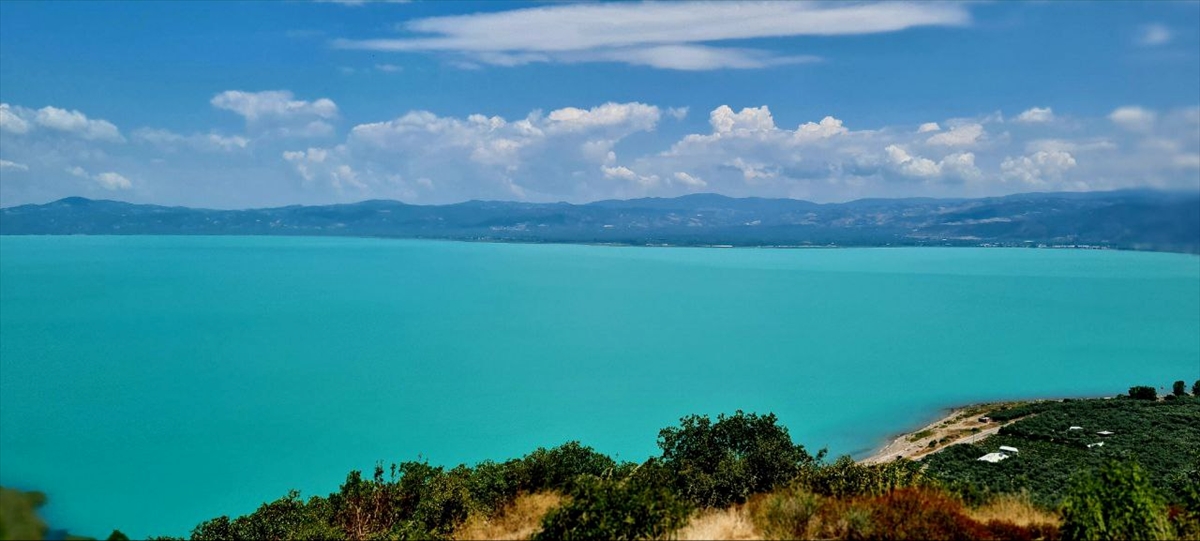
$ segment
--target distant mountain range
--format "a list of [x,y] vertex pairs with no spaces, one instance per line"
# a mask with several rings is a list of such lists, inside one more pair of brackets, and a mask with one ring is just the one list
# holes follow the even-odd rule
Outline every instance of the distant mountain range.
[[966,245],[1098,247],[1200,253],[1200,194],[1138,191],[1078,193],[1036,193],[977,199],[866,199],[843,203],[820,204],[793,199],[731,198],[711,193],[677,197],[598,201],[586,204],[475,201],[446,205],[413,205],[381,199],[349,204],[234,210],[216,210],[148,205],[73,197],[41,205],[24,205],[0,209],[0,235],[132,235],[270,235],[359,236],[502,241],[652,245],[813,246],[901,246]]

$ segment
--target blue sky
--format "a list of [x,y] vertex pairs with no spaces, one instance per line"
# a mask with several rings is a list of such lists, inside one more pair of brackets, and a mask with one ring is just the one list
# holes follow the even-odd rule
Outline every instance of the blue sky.
[[548,4],[393,2],[0,2],[0,205],[39,203],[71,195],[222,208],[396,199],[414,203],[444,203],[475,199],[581,202],[612,197],[672,196],[696,192],[838,201],[864,197],[997,195],[1016,192],[1141,187],[1200,190],[1200,3],[1038,2],[956,3],[650,3]]

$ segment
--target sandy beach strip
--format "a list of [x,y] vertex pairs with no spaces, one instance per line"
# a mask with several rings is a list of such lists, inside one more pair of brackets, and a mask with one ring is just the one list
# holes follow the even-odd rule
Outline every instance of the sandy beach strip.
[[944,416],[917,430],[899,435],[869,456],[858,461],[864,464],[873,464],[887,462],[901,458],[916,460],[940,451],[951,445],[963,443],[974,443],[996,433],[1004,426],[1014,421],[1000,423],[983,417],[989,412],[1005,407],[1012,407],[1037,401],[1015,401],[983,403],[953,408]]

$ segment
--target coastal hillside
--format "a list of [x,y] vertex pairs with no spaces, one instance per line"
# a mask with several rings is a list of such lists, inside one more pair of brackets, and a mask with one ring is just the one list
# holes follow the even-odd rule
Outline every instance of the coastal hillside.
[[[950,445],[924,459],[858,463],[845,456],[828,462],[824,449],[814,453],[795,443],[773,415],[688,416],[658,432],[660,454],[641,463],[619,462],[575,441],[550,449],[540,448],[519,459],[446,468],[415,460],[376,468],[371,476],[353,470],[336,493],[304,499],[296,490],[241,517],[220,516],[197,524],[189,538],[194,541],[234,539],[712,539],[1195,539],[1200,527],[1200,380],[1187,389],[1180,380],[1167,397],[1157,397],[1154,388],[1137,386],[1114,398],[1031,402],[989,409],[980,422],[1010,422],[998,434],[974,443]],[[6,512],[0,533],[45,534],[48,530],[31,511],[43,502],[39,496],[5,491],[6,499],[20,510]],[[118,530],[109,539],[125,538]]]
[[424,206],[377,199],[351,204],[234,210],[215,210],[69,198],[41,205],[23,205],[0,210],[0,234],[15,235],[269,235],[364,236],[529,242],[604,243],[640,245],[823,246],[1009,246],[1094,247],[1200,253],[1200,194],[1140,190],[1090,193],[1037,193],[978,199],[866,199],[842,203],[820,204],[791,199],[731,198],[710,193],[678,197],[599,201],[587,204],[472,201],[452,205]]

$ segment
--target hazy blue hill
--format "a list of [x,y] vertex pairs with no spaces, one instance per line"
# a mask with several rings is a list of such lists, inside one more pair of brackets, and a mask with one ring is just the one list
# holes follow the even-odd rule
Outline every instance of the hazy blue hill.
[[977,199],[865,199],[844,203],[822,204],[790,199],[733,198],[715,194],[695,194],[678,197],[599,201],[587,204],[474,201],[439,206],[413,205],[384,199],[350,204],[235,210],[218,210],[134,204],[72,197],[42,205],[23,205],[0,210],[0,234],[321,235],[374,236],[544,242],[591,242],[637,244],[827,245],[879,246],[886,245],[1090,245],[1119,248],[1200,253],[1200,195],[1142,190],[1083,193],[1035,193]]

